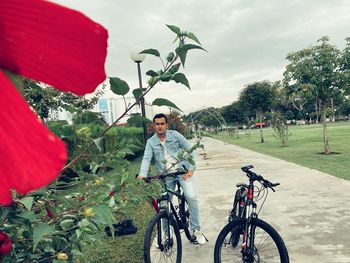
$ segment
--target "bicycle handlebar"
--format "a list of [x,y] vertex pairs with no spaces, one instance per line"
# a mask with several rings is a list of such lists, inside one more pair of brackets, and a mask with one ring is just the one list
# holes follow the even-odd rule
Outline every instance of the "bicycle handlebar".
[[[182,175],[187,173],[184,171],[177,171],[175,172],[165,173],[154,176],[149,176],[141,179],[144,181],[144,182],[149,183],[154,180],[159,179],[159,180],[163,180],[167,177],[174,177],[178,175]],[[136,174],[135,177],[136,179],[138,176],[138,174]]]
[[273,187],[280,185],[280,183],[273,183],[268,180],[264,178],[260,175],[258,175],[249,169],[251,169],[255,167],[252,165],[247,165],[249,166],[242,167],[241,170],[246,173],[247,177],[254,181],[258,181],[266,188],[271,188],[274,193],[275,191]]

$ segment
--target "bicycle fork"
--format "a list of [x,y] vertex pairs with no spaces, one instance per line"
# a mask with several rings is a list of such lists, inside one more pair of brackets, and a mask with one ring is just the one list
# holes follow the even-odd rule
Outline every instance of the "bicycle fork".
[[253,223],[252,225],[252,220],[258,218],[258,216],[256,212],[256,205],[253,201],[252,204],[249,208],[248,214],[250,214],[250,216],[246,221],[243,234],[243,239],[241,251],[243,258],[244,262],[251,263],[249,262],[254,262],[255,247],[254,242],[255,244],[255,227]]

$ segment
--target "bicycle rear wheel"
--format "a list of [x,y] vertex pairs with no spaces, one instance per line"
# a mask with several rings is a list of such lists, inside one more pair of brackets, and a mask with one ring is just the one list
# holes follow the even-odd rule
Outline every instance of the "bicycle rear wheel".
[[[250,234],[246,235],[245,231],[246,221],[245,219],[235,220],[224,227],[217,238],[214,251],[214,263],[229,262],[251,262],[249,263],[258,262],[281,263],[289,263],[289,258],[287,250],[283,241],[279,234],[267,223],[259,219],[252,219],[247,232]],[[240,243],[236,246],[232,246],[232,231],[235,229],[244,229],[241,234]],[[245,244],[250,244],[246,249]],[[245,238],[242,238],[244,234]]]
[[176,222],[173,217],[169,218],[166,211],[161,211],[152,218],[146,230],[144,242],[144,262],[148,263],[159,262],[173,262],[180,263],[182,255],[182,248],[180,232]]

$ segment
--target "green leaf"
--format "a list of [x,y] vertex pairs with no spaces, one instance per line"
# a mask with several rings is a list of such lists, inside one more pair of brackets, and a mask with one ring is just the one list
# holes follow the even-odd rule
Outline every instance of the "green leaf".
[[183,66],[185,65],[186,58],[187,54],[187,50],[184,49],[183,46],[181,46],[177,48],[176,49],[175,51],[177,55],[178,55]]
[[30,211],[33,203],[34,198],[32,197],[26,197],[22,198],[19,202],[23,204],[26,208],[29,212]]
[[157,77],[159,74],[156,72],[152,70],[150,70],[146,72],[146,75],[153,77]]
[[180,160],[183,160],[184,158],[184,152],[183,151],[179,151],[177,154],[177,158]]
[[127,120],[127,121],[130,126],[131,122],[132,124],[137,123],[137,124],[144,123],[149,123],[153,122],[149,119],[140,115],[135,115],[131,117]]
[[129,176],[129,173],[125,171],[125,173],[124,171],[121,175],[121,180],[120,185],[123,185],[126,180]]
[[143,88],[142,90],[139,88],[135,89],[132,91],[132,92],[135,98],[135,100],[139,100],[142,94],[142,91],[143,93],[146,89]]
[[161,81],[166,82],[170,81],[172,78],[172,74],[171,74],[167,72],[166,72],[162,74],[159,78]]
[[141,51],[140,54],[149,54],[153,55],[157,57],[160,57],[160,54],[158,50],[154,49],[148,49]]
[[181,111],[182,110],[175,105],[175,104],[168,100],[162,98],[158,98],[153,101],[152,105],[161,106],[166,106],[177,109],[177,110]]
[[71,251],[72,255],[77,256],[83,256],[84,254],[78,250],[76,249],[72,249]]
[[168,58],[166,58],[168,62],[172,62],[175,56],[176,55],[172,52],[170,52],[167,57]]
[[192,156],[189,156],[187,159],[187,160],[191,165],[195,165],[195,161],[193,160]]
[[4,220],[6,219],[9,213],[9,211],[7,207],[0,207],[0,225],[2,225]]
[[74,226],[76,221],[77,220],[71,219],[64,219],[66,220],[62,220],[60,223],[60,225],[64,231],[65,230],[68,229]]
[[101,153],[102,151],[102,144],[101,146],[102,137],[98,137],[100,138],[93,139],[93,141],[96,146],[99,150]]
[[177,73],[173,76],[172,81],[173,79],[176,83],[180,83],[183,84],[190,89],[190,85],[189,82],[186,77],[183,73]]
[[195,35],[194,33],[190,32],[188,34],[187,32],[187,37],[193,40],[199,44],[201,44],[198,39]]
[[129,87],[127,83],[119,78],[115,77],[110,77],[110,87],[113,93],[117,94],[118,95],[122,95],[122,96],[128,93],[130,88]]
[[172,65],[173,66],[169,69],[169,73],[174,74],[179,70],[181,63],[176,63],[178,64]]
[[27,211],[20,213],[18,216],[29,220],[31,223],[37,220],[35,213],[32,211]]
[[37,246],[42,239],[46,236],[54,232],[55,230],[56,229],[52,226],[47,225],[49,224],[41,224],[34,228],[33,233],[33,252],[34,252]]
[[83,233],[83,231],[79,229],[76,229],[75,234],[76,232],[77,239],[81,239],[80,238]]
[[178,35],[182,34],[181,33],[181,29],[179,27],[172,25],[166,25],[169,29]]
[[206,51],[205,49],[200,46],[192,44],[184,44],[182,47],[183,49],[187,51],[193,49],[200,49]]
[[109,207],[106,205],[100,205],[98,206],[93,208],[94,212],[95,212],[94,221],[101,223],[105,225],[111,225],[113,224],[115,220],[112,212],[111,211],[110,207]]
[[176,53],[180,58],[182,65],[184,66],[187,54],[188,51],[192,49],[201,49],[205,51],[207,51],[200,46],[192,44],[185,44],[180,46],[175,50]]

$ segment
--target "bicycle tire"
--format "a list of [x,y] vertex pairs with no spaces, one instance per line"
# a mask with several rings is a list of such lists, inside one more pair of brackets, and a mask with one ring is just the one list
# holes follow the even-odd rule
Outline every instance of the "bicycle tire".
[[193,237],[190,231],[189,213],[188,208],[188,204],[186,199],[184,195],[182,193],[182,198],[180,199],[179,197],[179,205],[180,217],[183,227],[185,234],[188,240],[192,242],[193,241]]
[[[230,214],[228,222],[233,222],[231,221],[235,220],[245,217],[245,214],[242,209],[246,210],[244,205],[243,209],[240,205],[241,197],[241,190],[240,188],[236,190],[235,197],[233,203],[233,207]],[[238,245],[240,237],[240,232],[243,231],[239,228],[234,228],[236,229],[231,230],[231,233],[230,242],[233,247],[235,247]]]
[[[173,217],[168,218],[167,212],[164,210],[156,214],[150,221],[146,230],[144,242],[144,263],[163,262],[168,262],[169,257],[171,262],[181,263],[182,255],[182,248],[181,237],[179,229],[177,223]],[[169,237],[166,236],[164,229],[167,229],[166,225],[170,226]]]
[[229,222],[233,221],[233,220],[238,218],[240,214],[239,211],[239,204],[240,206],[239,201],[240,203],[241,190],[239,189],[237,189],[235,195],[235,197],[233,203],[233,207],[230,214]]
[[[229,262],[261,262],[261,259],[265,262],[289,263],[289,258],[287,249],[281,237],[273,227],[264,221],[259,219],[253,218],[250,225],[252,226],[255,231],[255,239],[252,251],[251,258],[246,260],[243,258],[242,247],[241,245],[234,247],[231,244],[229,240],[233,229],[240,228],[245,229],[246,219],[241,219],[232,221],[223,228],[216,241],[214,251],[214,263]],[[243,243],[243,238],[241,238],[241,239]]]

